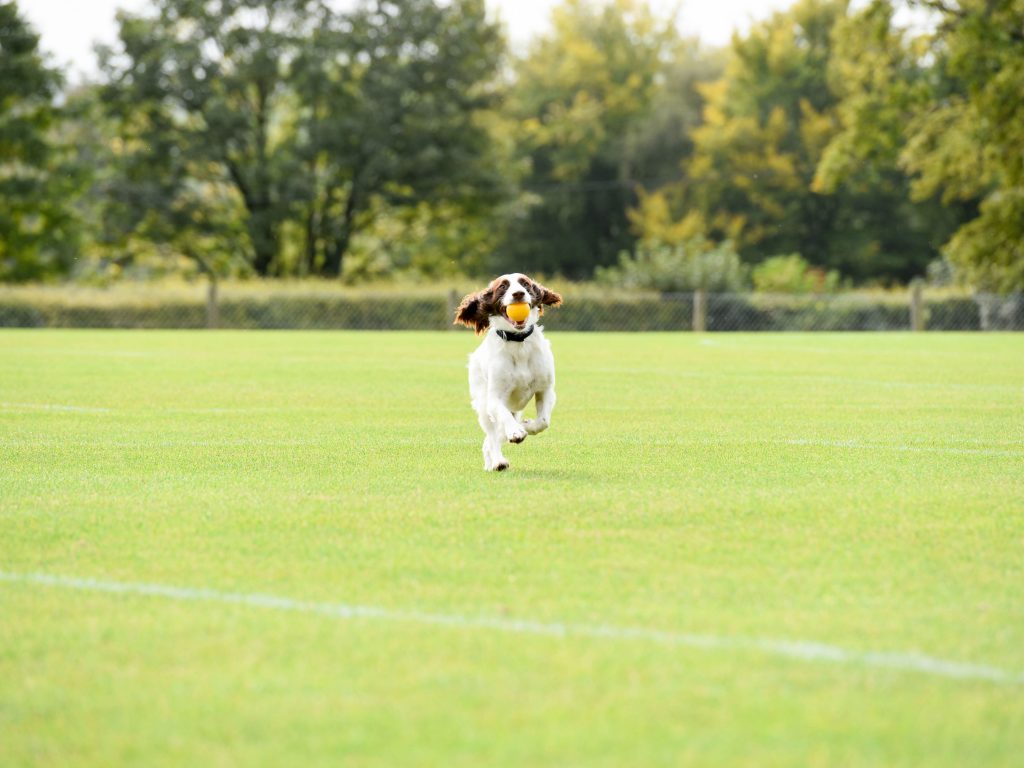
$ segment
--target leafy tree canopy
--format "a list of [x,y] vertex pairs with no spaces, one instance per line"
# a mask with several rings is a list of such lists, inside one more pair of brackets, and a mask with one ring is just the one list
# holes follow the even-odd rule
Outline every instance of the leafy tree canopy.
[[45,62],[38,49],[38,36],[21,16],[15,2],[0,2],[0,280],[40,279],[67,272],[77,254],[80,225],[68,203],[81,185],[81,173],[56,135],[60,113],[53,104],[62,83],[59,73]]
[[[215,239],[239,216],[247,235],[246,259],[258,275],[294,271],[284,244],[286,231],[299,231],[304,242],[297,258],[303,271],[337,275],[353,234],[372,221],[378,196],[393,202],[416,204],[425,200],[479,204],[495,198],[501,181],[489,173],[487,133],[476,114],[488,105],[501,54],[499,31],[486,19],[482,0],[397,0],[361,4],[349,13],[336,13],[320,0],[157,0],[155,15],[120,15],[120,47],[103,53],[107,104],[119,120],[126,179],[133,183],[118,197],[127,220],[158,216],[177,233],[185,225]],[[216,203],[225,211],[216,217],[205,213]],[[222,247],[235,247],[232,237]]]
[[912,51],[902,48],[902,38],[889,24],[890,16],[876,5],[851,16],[844,0],[803,0],[754,28],[747,37],[735,37],[724,77],[703,87],[707,101],[702,124],[693,130],[694,152],[683,161],[684,181],[642,196],[632,218],[639,232],[646,236],[688,238],[698,234],[735,240],[747,260],[755,263],[778,253],[798,253],[813,263],[860,280],[905,280],[922,273],[962,215],[960,207],[944,208],[929,198],[910,199],[908,174],[898,165],[907,106],[920,99],[922,73]]
[[919,3],[939,14],[936,32],[926,39],[928,55],[936,61],[927,97],[915,102],[906,129],[906,143],[899,160],[914,177],[911,193],[917,198],[939,195],[946,202],[981,199],[978,215],[960,227],[946,245],[947,255],[977,287],[1001,291],[1024,290],[1024,88],[1024,0],[960,0],[956,3],[931,0]]
[[621,249],[632,247],[634,239],[625,212],[634,198],[637,178],[653,173],[662,178],[678,175],[664,155],[676,158],[689,147],[686,132],[698,119],[701,99],[694,89],[696,81],[716,71],[692,44],[681,39],[672,18],[659,18],[641,0],[615,0],[602,4],[568,0],[553,11],[551,33],[540,38],[516,65],[516,77],[509,101],[509,112],[521,126],[520,146],[530,170],[523,183],[535,194],[534,205],[513,230],[500,256],[502,267],[514,264],[581,277],[591,276],[595,266],[612,263]]

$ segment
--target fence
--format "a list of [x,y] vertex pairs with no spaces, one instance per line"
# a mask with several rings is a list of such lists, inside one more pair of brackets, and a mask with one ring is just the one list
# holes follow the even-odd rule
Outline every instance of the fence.
[[[0,290],[0,327],[307,329],[437,330],[450,328],[461,292],[440,290],[410,293],[321,288],[288,289],[223,287],[219,292],[197,285],[172,291],[123,289],[8,288]],[[693,293],[663,294],[628,294],[591,288],[578,293],[567,291],[564,306],[548,311],[543,322],[551,330],[598,331],[899,331],[903,330],[954,331],[1024,330],[1024,295],[997,296],[988,294],[960,295],[925,291],[918,286],[905,294],[853,292],[830,295],[789,295]]]

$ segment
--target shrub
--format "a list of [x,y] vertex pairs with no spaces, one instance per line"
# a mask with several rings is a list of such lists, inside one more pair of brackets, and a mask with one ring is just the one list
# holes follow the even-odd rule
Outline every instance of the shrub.
[[770,257],[756,266],[751,273],[755,291],[763,293],[793,293],[797,294],[816,293],[833,293],[838,289],[840,281],[838,272],[825,270],[811,265],[798,253]]
[[747,271],[730,241],[716,245],[699,235],[679,244],[639,243],[635,256],[622,252],[617,266],[597,269],[597,277],[599,283],[633,289],[657,290],[664,293],[692,291],[698,289],[723,292],[743,290],[747,283]]

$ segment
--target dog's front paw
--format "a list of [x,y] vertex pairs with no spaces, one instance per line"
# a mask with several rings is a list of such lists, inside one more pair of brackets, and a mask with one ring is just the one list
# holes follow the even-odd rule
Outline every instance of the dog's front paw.
[[506,437],[510,443],[522,443],[526,438],[528,433],[523,427],[517,424],[515,427],[506,431]]

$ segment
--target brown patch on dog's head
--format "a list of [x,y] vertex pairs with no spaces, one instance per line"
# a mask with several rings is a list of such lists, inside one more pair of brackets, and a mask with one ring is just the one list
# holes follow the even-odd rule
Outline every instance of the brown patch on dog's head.
[[523,276],[527,287],[533,298],[535,306],[540,307],[542,314],[544,306],[558,306],[562,303],[562,299],[561,295],[548,289],[544,286],[528,277]]
[[[493,306],[496,308],[500,305],[505,294],[510,286],[510,280],[505,276],[494,279],[488,289],[492,292],[493,298]],[[498,311],[495,309],[495,313]]]
[[477,334],[481,334],[486,331],[490,323],[489,317],[497,313],[496,306],[500,301],[509,285],[509,280],[500,278],[492,282],[485,290],[469,294],[464,297],[456,312],[454,324],[462,324],[474,329]]

